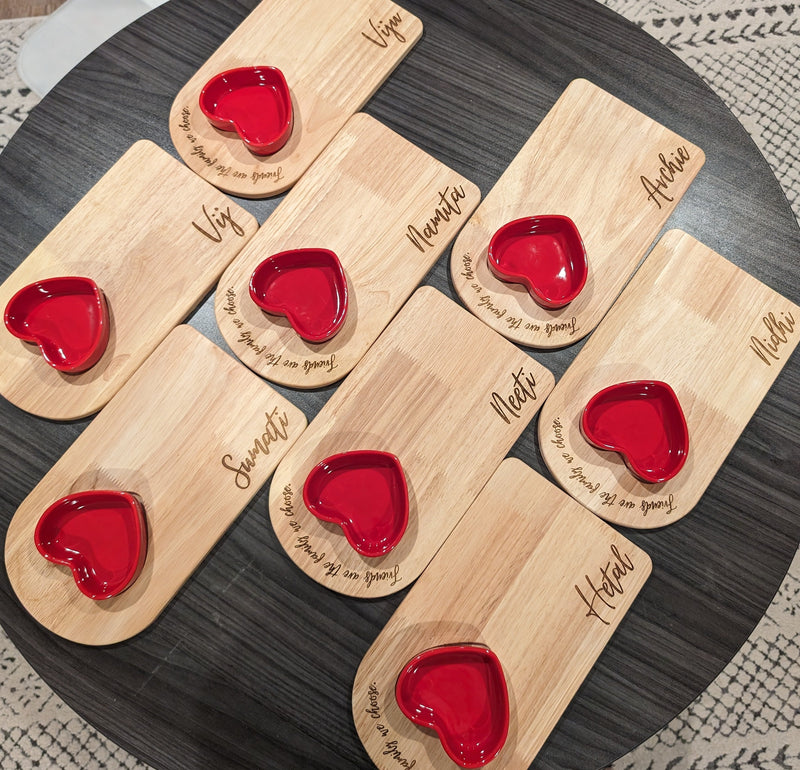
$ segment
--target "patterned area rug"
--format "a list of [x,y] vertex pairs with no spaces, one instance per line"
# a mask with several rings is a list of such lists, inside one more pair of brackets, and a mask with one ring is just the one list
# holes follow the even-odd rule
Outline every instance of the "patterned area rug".
[[[746,0],[602,0],[605,4],[632,20],[679,55],[717,91],[751,135],[776,173],[796,214],[800,219],[800,3],[768,3]],[[614,770],[800,770],[800,558],[799,554],[767,614],[732,662],[694,703],[651,739],[614,765]],[[146,766],[118,748],[81,719],[40,680],[0,629],[0,769],[59,767],[65,770],[146,770]],[[38,19],[0,20],[0,151],[39,99],[19,79],[15,67],[19,46]]]

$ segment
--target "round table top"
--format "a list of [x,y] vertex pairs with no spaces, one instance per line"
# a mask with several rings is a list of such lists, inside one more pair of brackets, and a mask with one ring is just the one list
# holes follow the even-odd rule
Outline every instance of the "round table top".
[[[109,737],[154,767],[370,768],[352,723],[350,701],[354,672],[367,649],[405,594],[365,602],[333,593],[297,571],[278,543],[268,522],[266,485],[155,623],[140,635],[113,647],[89,648],[65,641],[39,626],[17,602],[4,569],[0,571],[0,620],[18,649],[60,696]],[[708,159],[670,221],[795,302],[800,301],[800,229],[774,176],[741,125],[698,76],[646,33],[593,0],[409,0],[401,4],[424,21],[424,37],[368,103],[364,110],[488,191],[571,80],[583,76],[703,148]],[[654,559],[653,574],[531,767],[561,769],[603,767],[651,735],[703,691],[746,640],[777,590],[800,540],[800,408],[797,402],[800,361],[791,358],[695,510],[669,528],[625,533]],[[2,280],[15,268],[135,140],[147,137],[174,155],[166,120],[174,95],[254,6],[256,0],[172,0],[128,27],[81,63],[36,108],[0,157],[0,197],[5,214],[0,239]],[[0,532],[5,532],[18,505],[89,422],[55,423],[31,416],[1,400],[0,430],[4,471]],[[335,388],[308,392],[280,390],[312,418]],[[548,477],[530,427],[511,452]],[[560,377],[582,345],[532,355]],[[189,321],[221,346],[210,297]],[[448,277],[448,250],[425,280],[455,299]],[[262,223],[280,200],[240,201]]]

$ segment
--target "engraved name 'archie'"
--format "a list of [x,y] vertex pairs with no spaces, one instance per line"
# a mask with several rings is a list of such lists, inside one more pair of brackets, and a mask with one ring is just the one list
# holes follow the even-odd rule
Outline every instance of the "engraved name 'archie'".
[[241,237],[245,234],[244,229],[233,219],[229,206],[222,212],[218,207],[214,207],[213,212],[210,213],[203,203],[202,208],[205,219],[204,224],[210,226],[211,232],[205,229],[196,222],[192,220],[192,225],[201,233],[217,244],[221,242],[223,237],[222,232],[229,227],[234,234]]
[[222,465],[233,472],[236,486],[241,489],[246,489],[250,486],[251,480],[250,473],[255,466],[259,457],[269,455],[271,445],[278,441],[285,441],[289,437],[286,429],[288,425],[288,417],[285,412],[279,416],[277,407],[269,413],[265,412],[266,421],[263,433],[255,439],[244,460],[236,465],[231,454],[224,455],[221,461]]
[[583,592],[577,583],[574,588],[587,609],[586,618],[594,617],[607,627],[611,623],[600,614],[604,609],[615,610],[617,606],[616,597],[624,594],[622,579],[630,572],[634,571],[634,565],[629,556],[621,554],[617,546],[611,545],[612,557],[605,566],[600,568],[600,581],[597,585],[589,575],[585,575],[587,593]]
[[512,392],[504,397],[496,392],[492,392],[490,404],[496,413],[507,423],[511,423],[511,417],[519,419],[523,406],[529,399],[535,401],[537,397],[535,389],[536,381],[533,375],[525,372],[523,367],[518,372],[512,375],[513,385]]
[[767,366],[771,366],[771,360],[780,360],[778,353],[782,346],[788,342],[789,335],[793,333],[795,326],[795,320],[791,313],[784,312],[779,319],[772,312],[761,319],[769,334],[769,337],[759,337],[753,334],[750,339],[750,348]]
[[675,180],[676,176],[683,171],[686,163],[691,159],[686,147],[680,147],[670,154],[670,159],[666,158],[664,153],[660,153],[658,157],[661,164],[654,181],[643,175],[640,178],[648,199],[653,201],[660,210],[662,201],[671,202],[675,199],[669,196],[666,191]]
[[459,201],[467,197],[462,184],[458,186],[447,186],[444,190],[439,192],[439,198],[432,217],[423,225],[421,231],[410,223],[407,228],[406,236],[419,251],[424,253],[427,247],[433,247],[433,240],[438,233],[441,225],[450,221],[452,217],[462,213]]
[[396,13],[386,22],[380,19],[377,23],[369,18],[369,23],[372,30],[377,36],[377,40],[365,32],[361,33],[363,37],[379,47],[384,48],[388,47],[390,38],[394,37],[398,41],[402,43],[406,42],[406,38],[396,29],[402,20],[401,13]]

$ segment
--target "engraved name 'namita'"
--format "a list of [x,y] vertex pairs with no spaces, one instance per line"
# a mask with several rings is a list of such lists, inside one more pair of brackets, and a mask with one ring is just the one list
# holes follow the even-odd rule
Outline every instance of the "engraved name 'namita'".
[[462,212],[459,201],[467,197],[462,184],[458,186],[447,186],[444,190],[439,192],[439,197],[432,217],[419,230],[415,225],[409,224],[407,228],[406,236],[419,251],[424,253],[427,248],[433,247],[435,239],[443,223],[449,222],[452,217],[460,215]]

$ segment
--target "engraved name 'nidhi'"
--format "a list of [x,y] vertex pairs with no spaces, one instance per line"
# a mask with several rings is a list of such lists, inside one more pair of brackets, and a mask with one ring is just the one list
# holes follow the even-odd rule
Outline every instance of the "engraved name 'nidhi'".
[[451,187],[447,186],[444,190],[439,192],[439,199],[433,215],[423,227],[421,231],[413,225],[409,224],[407,229],[406,236],[419,251],[425,253],[425,247],[433,247],[433,240],[439,232],[441,225],[450,221],[451,217],[462,214],[458,201],[466,197],[463,185]]
[[780,360],[778,352],[782,345],[788,343],[788,337],[795,329],[795,320],[792,314],[784,312],[779,320],[774,313],[770,313],[762,319],[770,335],[765,338],[754,335],[750,338],[750,348],[767,366],[771,366],[771,360]]
[[529,400],[536,400],[537,396],[535,391],[536,381],[532,374],[524,372],[522,366],[519,371],[512,375],[513,391],[504,397],[495,392],[491,394],[490,404],[493,409],[506,423],[510,424],[512,418],[519,419],[523,405]]
[[586,616],[595,618],[605,625],[611,625],[600,613],[603,607],[612,610],[617,609],[616,597],[624,593],[622,579],[630,572],[634,570],[634,565],[629,556],[621,554],[616,544],[611,547],[613,559],[608,561],[606,565],[600,569],[601,581],[597,586],[588,575],[584,575],[588,590],[585,595],[578,584],[573,587],[587,608]]
[[658,170],[658,175],[654,181],[643,175],[639,178],[647,194],[647,198],[655,203],[660,210],[662,201],[671,202],[675,199],[667,195],[666,191],[679,173],[683,172],[685,164],[691,159],[686,147],[678,147],[675,152],[670,153],[670,159],[666,158],[664,153],[660,153],[658,157],[662,165]]
[[390,37],[393,37],[398,41],[404,43],[407,39],[396,29],[402,20],[401,14],[396,13],[386,22],[379,20],[376,24],[371,18],[369,21],[370,26],[377,36],[377,40],[367,33],[361,32],[362,36],[379,47],[384,48],[388,47]]

